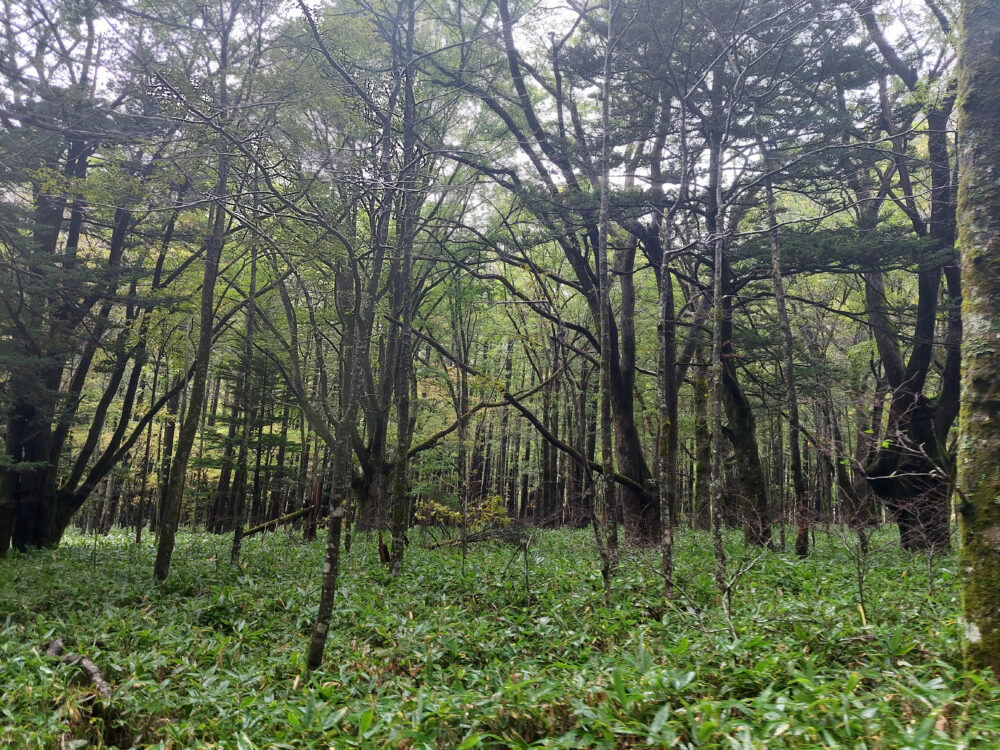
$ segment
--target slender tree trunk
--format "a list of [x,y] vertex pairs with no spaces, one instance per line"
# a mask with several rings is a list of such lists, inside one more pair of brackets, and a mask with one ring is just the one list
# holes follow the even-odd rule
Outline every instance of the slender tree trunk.
[[[135,517],[135,544],[141,544],[142,530],[145,523],[148,483],[152,469],[151,456],[152,434],[153,421],[150,421],[147,427],[145,441],[141,483]],[[159,380],[160,364],[157,360],[154,366],[153,380],[150,393],[149,402],[151,406],[155,400]]]
[[286,509],[287,513],[293,511],[307,502],[309,489],[309,477],[310,451],[312,442],[304,414],[300,419],[300,445],[298,473],[292,500]]
[[531,452],[532,440],[529,438],[525,440],[525,447],[524,460],[522,466],[522,472],[520,478],[520,518],[525,521],[529,515],[529,505],[530,501],[529,494],[529,464],[531,456]]
[[703,355],[699,352],[692,380],[694,395],[695,443],[694,454],[694,484],[695,528],[708,531],[712,525],[711,498],[712,452],[712,431],[708,406],[711,394],[708,367],[704,360]]
[[220,533],[231,528],[232,512],[234,461],[233,457],[239,413],[238,396],[234,394],[230,410],[229,425],[227,431],[227,436],[223,450],[222,462],[215,494],[210,513],[210,530],[214,533]]
[[[538,508],[536,523],[546,526],[552,526],[554,504],[554,482],[552,458],[554,449],[549,441],[543,440],[540,446],[540,474]],[[558,425],[554,423],[553,402],[553,393],[551,383],[542,392],[542,423],[551,434],[558,434]]]
[[[168,485],[172,469],[172,459],[176,428],[176,420],[179,407],[181,394],[179,389],[167,402],[167,416],[160,447],[161,456],[159,500],[153,514],[153,530],[159,537],[163,509],[165,505]],[[172,385],[176,386],[180,381],[179,376],[175,376]]]
[[211,404],[207,419],[207,423],[208,427],[214,427],[218,411],[218,407],[222,383],[222,379],[220,375],[216,375],[214,382],[213,395],[211,400]]
[[673,278],[669,268],[669,253],[664,252],[660,271],[658,313],[659,345],[658,349],[659,407],[658,444],[657,448],[661,539],[661,574],[663,578],[666,598],[674,598],[673,559],[674,530],[677,520],[678,420],[678,399],[676,329],[673,286]]
[[796,533],[795,550],[799,557],[807,557],[809,550],[809,518],[800,448],[800,421],[796,379],[794,364],[794,344],[788,313],[781,265],[782,261],[772,175],[777,166],[774,159],[769,152],[762,136],[758,133],[757,140],[764,157],[765,181],[765,192],[769,242],[771,251],[772,281],[782,342],[782,369],[790,426],[789,447],[795,506]]
[[722,233],[723,224],[721,192],[721,168],[719,147],[715,144],[711,150],[712,197],[717,215],[714,219],[712,297],[713,334],[711,360],[712,404],[712,448],[710,488],[715,583],[724,602],[728,600],[728,589],[726,569],[726,558],[722,534],[722,515],[725,480],[723,457],[726,451],[722,417],[724,395],[723,328],[725,313],[725,302],[723,298],[723,279],[725,259],[725,239]]
[[234,513],[233,540],[231,549],[230,562],[234,565],[238,564],[241,551],[249,474],[247,463],[250,436],[253,430],[254,405],[253,382],[253,341],[255,306],[257,263],[257,252],[255,243],[251,245],[250,275],[244,344],[243,402],[243,428],[240,452],[240,478],[236,490],[236,500]]
[[409,449],[411,444],[413,424],[411,412],[411,379],[413,364],[412,326],[413,306],[413,247],[420,201],[418,193],[418,154],[416,125],[415,78],[416,72],[413,59],[413,47],[416,21],[414,0],[407,0],[402,45],[393,52],[403,57],[396,60],[403,90],[402,149],[405,164],[401,172],[402,194],[399,199],[400,209],[397,225],[398,229],[399,296],[398,307],[400,318],[395,390],[396,400],[396,445],[392,493],[392,544],[390,572],[394,577],[401,574],[409,518],[408,485]]
[[612,62],[616,30],[612,27],[618,3],[612,0],[608,9],[608,32],[605,44],[601,96],[601,122],[602,130],[600,200],[597,257],[600,319],[600,421],[602,438],[601,451],[602,472],[600,485],[602,489],[603,521],[600,529],[598,515],[594,514],[594,526],[602,561],[602,572],[606,607],[611,605],[611,579],[617,567],[618,547],[618,490],[614,480],[615,458],[613,451],[612,390],[612,314],[610,290],[611,281],[609,251],[610,219],[609,215],[610,181],[610,107]]
[[339,574],[340,554],[340,541],[342,522],[344,511],[342,505],[332,510],[326,543],[319,612],[311,637],[307,655],[307,666],[310,671],[321,667],[336,591],[336,582]]
[[286,455],[289,417],[290,413],[289,404],[286,397],[283,405],[277,453],[272,474],[270,478],[270,503],[267,515],[268,520],[280,517],[286,511],[282,506],[282,498],[286,496],[288,480],[287,472],[284,465]]
[[520,449],[522,436],[519,422],[515,422],[516,428],[516,432],[514,438],[513,448],[508,459],[506,485],[507,514],[510,519],[518,519],[518,505],[517,482],[520,465],[519,461],[520,457]]
[[[212,233],[205,246],[200,309],[200,324],[195,366],[190,391],[190,399],[180,433],[162,509],[162,522],[154,569],[154,576],[161,581],[166,580],[169,570],[181,508],[188,463],[199,423],[206,390],[209,361],[211,355],[215,289],[225,237],[227,218],[225,203],[230,165],[229,142],[220,137],[217,178],[213,194],[214,199]],[[226,119],[229,34],[234,17],[227,23],[221,18],[223,25],[218,74],[220,95],[221,119]]]

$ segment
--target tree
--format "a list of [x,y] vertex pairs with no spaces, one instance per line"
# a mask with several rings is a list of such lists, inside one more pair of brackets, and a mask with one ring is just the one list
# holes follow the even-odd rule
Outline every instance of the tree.
[[[187,477],[187,469],[204,407],[215,317],[215,291],[230,220],[226,205],[229,194],[230,173],[233,167],[232,145],[225,130],[233,116],[232,106],[247,103],[249,85],[242,91],[232,92],[233,84],[229,79],[236,61],[230,59],[241,40],[233,38],[243,23],[249,23],[250,35],[263,35],[264,9],[250,9],[249,18],[240,0],[232,0],[227,4],[222,4],[214,14],[205,9],[204,22],[212,37],[205,61],[206,69],[211,72],[216,96],[212,113],[205,116],[193,101],[182,102],[194,115],[224,131],[213,133],[218,150],[210,195],[211,207],[206,236],[202,244],[203,268],[200,297],[198,338],[194,358],[194,370],[186,413],[179,429],[176,448],[161,511],[161,522],[154,574],[162,582],[168,575]],[[254,56],[251,46],[248,67],[242,71],[244,84],[252,80]],[[159,81],[176,95],[178,90],[161,73]]]
[[[863,215],[869,225],[859,227],[869,232],[877,220],[877,206],[890,197],[909,222],[915,234],[926,241],[916,263],[917,299],[910,351],[906,358],[897,330],[890,322],[883,269],[876,267],[864,272],[865,290],[873,334],[890,391],[886,435],[865,470],[871,484],[893,514],[899,526],[902,545],[908,549],[945,549],[949,543],[953,456],[947,446],[948,433],[958,413],[961,322],[959,308],[961,285],[955,253],[955,207],[948,125],[955,99],[951,57],[940,52],[948,46],[937,38],[951,33],[950,19],[933,3],[928,3],[938,29],[927,29],[927,36],[936,43],[920,47],[911,40],[895,47],[879,24],[873,0],[867,0],[857,6],[862,23],[887,67],[917,101],[924,116],[928,179],[921,180],[930,197],[927,215],[917,198],[917,181],[907,151],[908,136],[916,113],[904,106],[894,106],[884,76],[880,81],[879,99],[881,124],[891,142],[891,170],[882,173],[877,199],[870,187],[859,191],[875,201]],[[947,320],[943,337],[936,336],[942,296],[946,299]],[[944,350],[944,362],[936,367],[935,356],[939,347]],[[894,190],[893,174],[899,183]]]
[[[530,215],[562,253],[572,275],[563,282],[583,296],[590,317],[588,339],[597,351],[603,338],[611,350],[599,354],[609,371],[614,459],[625,526],[638,540],[658,540],[659,516],[657,497],[650,487],[651,472],[644,453],[635,406],[635,331],[628,311],[634,307],[634,286],[628,283],[634,270],[626,260],[635,258],[633,240],[622,240],[621,257],[611,259],[616,241],[609,242],[607,260],[620,280],[623,313],[603,317],[598,250],[600,239],[601,132],[599,117],[582,117],[576,98],[582,88],[595,84],[601,66],[593,49],[587,51],[590,80],[580,80],[555,65],[549,78],[531,64],[517,43],[517,32],[531,17],[505,0],[496,3],[496,17],[489,5],[456,13],[448,27],[462,53],[454,58],[433,61],[432,73],[446,85],[470,93],[492,118],[491,129],[506,147],[502,163],[485,154],[454,154],[509,191],[522,209]],[[556,45],[555,54],[561,55],[576,27]],[[489,24],[496,36],[479,38],[484,24]],[[523,158],[512,158],[508,143],[518,150]],[[493,71],[495,65],[506,72],[499,79]],[[630,11],[622,4],[617,12],[626,17]],[[579,9],[588,19],[594,9]],[[572,133],[565,119],[567,112],[573,125]],[[482,144],[483,149],[496,149],[496,144]],[[552,107],[542,107],[540,96]]]
[[[3,229],[0,239],[4,275],[0,285],[0,352],[5,400],[5,451],[0,480],[0,556],[11,542],[19,549],[57,545],[70,519],[117,463],[123,460],[170,394],[161,394],[136,426],[130,425],[149,355],[148,343],[156,299],[177,276],[163,265],[173,243],[178,212],[174,206],[185,188],[164,175],[167,141],[176,128],[158,119],[156,102],[129,76],[128,57],[122,50],[102,58],[97,4],[34,1],[17,4],[3,19],[6,51],[0,64],[8,84],[0,95],[0,115],[6,149],[20,155],[4,169]],[[80,406],[96,387],[100,394],[91,411]],[[110,373],[100,386],[94,386],[99,365]],[[100,80],[118,74],[117,93]]]
[[991,668],[1000,676],[1000,475],[996,470],[1000,463],[1000,184],[996,181],[1000,171],[1000,3],[996,0],[964,0],[960,15],[959,44],[960,55],[958,92],[960,152],[959,162],[958,231],[964,296],[962,309],[964,322],[961,421],[958,459],[961,495],[962,548],[961,553],[966,662],[969,669]]

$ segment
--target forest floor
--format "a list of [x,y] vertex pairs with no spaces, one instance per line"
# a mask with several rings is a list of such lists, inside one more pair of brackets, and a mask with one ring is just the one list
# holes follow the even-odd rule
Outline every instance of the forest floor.
[[[731,628],[727,623],[713,583],[710,537],[682,530],[675,557],[684,595],[665,603],[653,551],[628,551],[614,580],[613,608],[605,609],[598,559],[589,530],[535,532],[526,560],[512,546],[480,545],[470,549],[464,568],[457,548],[427,550],[413,531],[402,578],[392,581],[380,566],[374,540],[359,538],[344,562],[324,668],[306,678],[303,657],[318,598],[322,546],[283,532],[247,540],[239,569],[228,565],[228,538],[181,534],[167,584],[152,584],[153,544],[136,547],[125,534],[99,538],[69,534],[60,548],[0,560],[0,746],[16,748],[125,747],[299,748],[306,747],[546,747],[867,748],[1000,747],[1000,691],[981,676],[962,673],[956,562],[952,555],[933,560],[901,552],[889,531],[877,536],[870,556],[859,558],[853,536],[817,531],[814,554],[801,562],[790,553],[758,553],[729,538],[730,571],[747,568],[732,593]],[[112,699],[104,704],[83,669],[45,654],[48,643],[62,636],[66,651],[88,656],[113,686]],[[865,612],[858,607],[858,562],[866,567]]]

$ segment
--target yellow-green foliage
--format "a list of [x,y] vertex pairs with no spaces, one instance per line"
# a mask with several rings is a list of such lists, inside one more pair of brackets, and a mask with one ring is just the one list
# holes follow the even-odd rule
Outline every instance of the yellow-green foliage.
[[[508,525],[511,520],[508,516],[504,499],[497,494],[469,504],[465,527],[471,531],[476,531]],[[433,500],[428,500],[421,503],[416,513],[416,519],[419,524],[426,526],[449,526],[458,527],[462,526],[462,514],[460,510]]]

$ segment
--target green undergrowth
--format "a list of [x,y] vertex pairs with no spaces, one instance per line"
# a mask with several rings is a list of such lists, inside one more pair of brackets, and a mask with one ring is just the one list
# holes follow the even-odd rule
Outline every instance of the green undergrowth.
[[[612,609],[604,608],[598,558],[587,530],[536,532],[526,561],[512,547],[481,545],[470,550],[464,569],[457,549],[426,550],[415,532],[402,578],[392,581],[380,566],[374,540],[359,538],[344,563],[324,668],[308,678],[303,656],[317,601],[322,547],[282,533],[246,540],[241,567],[228,566],[228,538],[181,534],[169,580],[157,587],[151,577],[154,547],[116,536],[95,539],[70,534],[60,548],[0,560],[0,747],[429,748],[510,747],[907,748],[1000,747],[1000,692],[986,676],[962,673],[956,562],[950,555],[933,560],[899,551],[886,531],[867,558],[866,609],[858,608],[857,551],[850,538],[817,532],[817,547],[809,559],[745,549],[735,535],[729,541],[730,570],[746,569],[733,590],[731,627],[726,621],[711,576],[710,539],[696,531],[679,534],[676,555],[681,594],[665,603],[652,551],[626,552],[614,584]],[[67,651],[90,657],[115,689],[111,703],[103,706],[81,668],[45,655],[46,645],[63,635]]]

